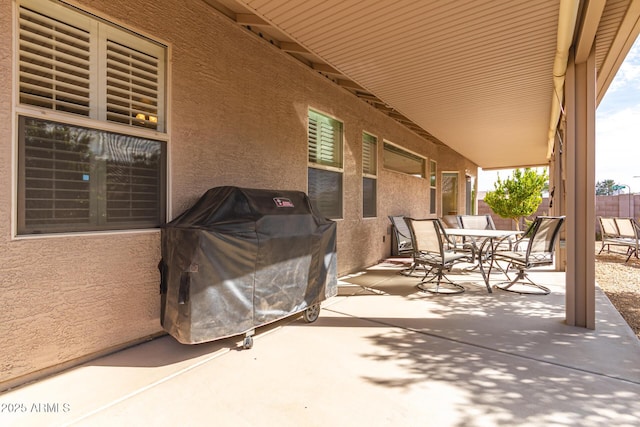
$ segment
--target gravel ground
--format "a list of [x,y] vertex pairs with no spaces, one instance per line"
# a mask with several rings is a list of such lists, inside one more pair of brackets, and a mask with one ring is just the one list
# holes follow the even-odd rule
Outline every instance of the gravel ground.
[[630,260],[625,264],[626,255],[621,252],[621,249],[613,249],[618,251],[616,252],[607,253],[606,248],[599,256],[597,254],[601,246],[600,242],[596,242],[596,252],[595,273],[597,283],[607,296],[638,337],[640,339],[640,260],[632,256]]

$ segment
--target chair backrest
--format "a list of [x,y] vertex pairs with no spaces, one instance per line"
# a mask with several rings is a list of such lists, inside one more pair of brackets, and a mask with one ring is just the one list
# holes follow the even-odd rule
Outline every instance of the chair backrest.
[[637,231],[632,218],[613,218],[618,229],[619,237],[637,239]]
[[619,235],[618,227],[617,227],[615,219],[611,217],[598,217],[601,227],[601,233],[603,237],[618,237]]
[[443,221],[447,228],[461,228],[456,215],[444,215],[442,218]]
[[458,215],[457,220],[460,228],[467,229],[494,230],[496,229],[495,225],[491,216],[489,215]]
[[563,216],[558,217],[538,216],[524,235],[529,237],[529,242],[527,250],[527,258],[533,254],[553,254],[556,241],[559,235],[559,231],[564,221],[565,217]]
[[397,253],[400,255],[403,254],[411,254],[413,251],[413,243],[410,229],[405,220],[405,216],[388,216],[393,226],[392,228],[394,233],[396,244]]
[[409,226],[412,236],[415,254],[421,254],[428,253],[440,256],[444,256],[444,247],[443,243],[444,231],[443,226],[439,219],[418,219],[406,218],[406,221]]

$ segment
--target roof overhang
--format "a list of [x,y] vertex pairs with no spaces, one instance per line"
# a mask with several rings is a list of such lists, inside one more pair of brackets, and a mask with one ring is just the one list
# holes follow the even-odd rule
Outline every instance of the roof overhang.
[[301,1],[267,0],[205,0],[212,6],[282,49],[428,140],[445,144],[486,170],[547,164],[556,126],[562,111],[562,91],[569,48],[573,48],[578,62],[589,53],[595,40],[599,103],[639,32],[640,2],[629,0],[592,0],[584,3],[577,0],[462,0],[451,2],[432,0],[413,1],[307,0]]

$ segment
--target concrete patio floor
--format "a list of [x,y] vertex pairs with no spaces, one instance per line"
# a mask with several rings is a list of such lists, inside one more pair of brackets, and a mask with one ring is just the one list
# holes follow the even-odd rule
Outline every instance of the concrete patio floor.
[[497,290],[489,295],[478,274],[455,270],[451,276],[467,288],[464,294],[446,296],[421,293],[415,286],[420,279],[398,275],[401,265],[391,259],[361,273],[341,278],[338,296],[324,302],[319,320],[309,325],[297,316],[257,329],[253,349],[242,350],[242,336],[191,346],[183,345],[166,335],[0,395],[0,425],[26,426],[63,425],[96,426],[184,425],[189,426],[588,426],[640,426],[640,342],[601,291],[597,291],[597,329],[592,331],[564,324],[564,274],[542,269],[531,277],[552,288],[548,296],[522,296]]

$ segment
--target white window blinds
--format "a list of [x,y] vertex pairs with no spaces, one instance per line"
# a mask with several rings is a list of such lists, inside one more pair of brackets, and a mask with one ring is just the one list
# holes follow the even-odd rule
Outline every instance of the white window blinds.
[[25,8],[21,6],[19,20],[19,87],[21,103],[54,110],[89,116],[91,104],[90,87],[90,36],[89,32]]
[[363,137],[362,141],[363,145],[363,174],[367,175],[376,176],[377,174],[377,138],[372,135],[363,132]]
[[111,40],[107,40],[107,102],[106,106],[107,120],[122,123],[156,129],[158,121],[159,75],[159,59],[117,43]]
[[309,111],[308,142],[309,162],[317,164],[341,168],[342,166],[342,123],[336,120],[317,113],[313,111]]
[[19,43],[20,65],[19,73],[20,85],[20,104],[86,116],[95,119],[162,131],[166,129],[164,108],[165,48],[142,37],[58,4],[25,0],[20,7],[19,20],[20,39]]

